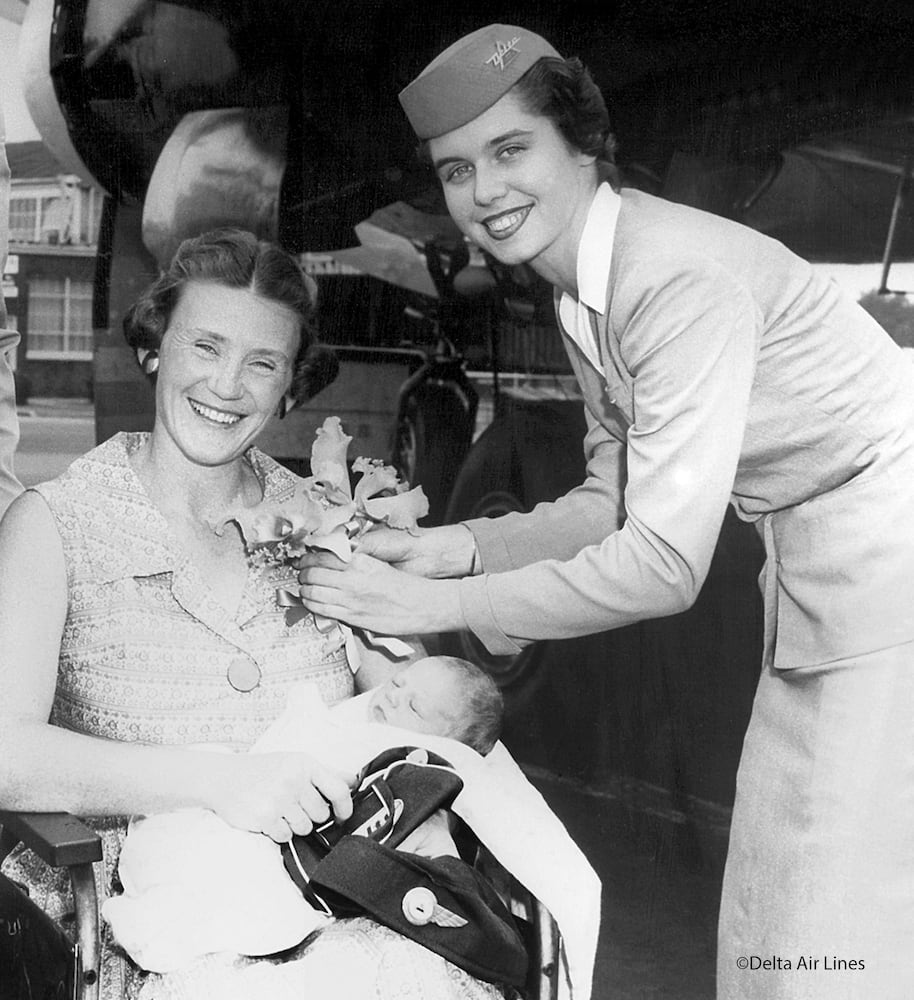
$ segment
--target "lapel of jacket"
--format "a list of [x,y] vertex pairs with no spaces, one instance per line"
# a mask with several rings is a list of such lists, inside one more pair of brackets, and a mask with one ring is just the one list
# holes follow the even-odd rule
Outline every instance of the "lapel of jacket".
[[619,410],[628,425],[634,423],[633,400],[633,380],[622,359],[619,343],[612,329],[609,320],[609,310],[608,306],[605,320],[601,321],[593,311],[588,309],[588,314],[592,330],[598,346],[610,403]]
[[558,324],[575,375],[586,405],[595,419],[621,440],[625,439],[630,422],[612,397],[605,373],[597,370],[577,345]]

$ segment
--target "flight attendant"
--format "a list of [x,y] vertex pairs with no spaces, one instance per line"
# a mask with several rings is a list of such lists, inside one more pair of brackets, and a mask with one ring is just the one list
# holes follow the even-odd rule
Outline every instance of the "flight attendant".
[[423,633],[469,629],[495,654],[514,654],[531,641],[579,636],[681,611],[693,604],[707,572],[728,501],[761,535],[768,555],[762,578],[766,628],[761,678],[740,765],[721,909],[718,960],[718,998],[908,998],[914,995],[914,547],[914,369],[875,321],[780,243],[727,220],[615,184],[608,115],[599,91],[577,59],[563,60],[546,40],[518,26],[490,25],[464,37],[438,56],[399,96],[442,186],[450,213],[467,238],[505,264],[526,264],[553,284],[559,328],[587,406],[587,481],[564,497],[532,511],[422,531],[371,533],[348,566],[327,555],[309,557],[301,573],[303,600],[312,611],[388,633]]

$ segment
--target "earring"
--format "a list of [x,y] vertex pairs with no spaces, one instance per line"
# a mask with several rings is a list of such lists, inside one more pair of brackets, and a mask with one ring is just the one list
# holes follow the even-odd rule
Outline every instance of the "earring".
[[276,415],[279,420],[283,420],[287,414],[295,405],[296,401],[294,397],[288,394],[281,398],[277,407]]
[[152,375],[157,371],[159,363],[158,351],[140,348],[136,351],[139,364],[146,375]]

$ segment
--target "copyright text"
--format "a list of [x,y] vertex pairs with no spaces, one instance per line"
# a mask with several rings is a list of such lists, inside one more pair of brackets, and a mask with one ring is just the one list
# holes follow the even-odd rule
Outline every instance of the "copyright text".
[[748,955],[737,957],[736,964],[740,970],[753,971],[759,970],[808,971],[862,971],[865,967],[865,960],[858,958],[848,958],[832,955],[824,955],[818,956],[808,955],[790,956],[792,957]]

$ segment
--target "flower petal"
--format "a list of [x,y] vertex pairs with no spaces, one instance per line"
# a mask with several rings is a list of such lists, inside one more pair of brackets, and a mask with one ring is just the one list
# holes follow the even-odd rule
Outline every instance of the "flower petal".
[[365,500],[363,506],[366,513],[373,521],[384,523],[390,527],[414,531],[417,526],[417,521],[428,513],[429,507],[427,498],[421,485],[407,492],[387,497],[379,497]]
[[357,503],[362,503],[369,498],[385,491],[396,492],[400,486],[400,481],[396,470],[392,467],[381,463],[370,464],[357,460],[353,465],[354,471],[363,473],[355,487],[354,496]]
[[346,500],[351,498],[347,465],[348,447],[352,438],[344,433],[339,418],[335,416],[326,417],[321,427],[317,430],[311,453],[311,466],[312,474],[315,479],[338,488],[346,494]]
[[309,533],[320,526],[325,512],[321,505],[306,495],[299,494],[291,502],[263,502],[253,507],[228,512],[223,519],[214,529],[217,534],[222,534],[226,523],[235,522],[238,526],[248,548],[294,539],[302,532]]
[[340,527],[345,527],[355,516],[357,512],[355,503],[351,501],[322,511],[319,523],[314,527],[313,531],[316,536],[320,536],[328,534]]
[[346,529],[341,526],[326,534],[313,534],[308,538],[308,548],[332,552],[342,561],[350,562],[352,554],[352,546]]

